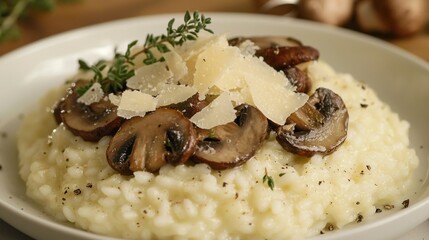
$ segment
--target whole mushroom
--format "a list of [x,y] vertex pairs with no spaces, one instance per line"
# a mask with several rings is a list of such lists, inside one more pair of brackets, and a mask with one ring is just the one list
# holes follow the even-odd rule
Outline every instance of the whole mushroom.
[[423,28],[428,20],[428,0],[361,0],[356,4],[356,19],[358,27],[363,31],[368,32],[374,32],[394,35],[400,37],[411,35],[417,32]]
[[303,18],[312,20],[332,25],[338,25],[338,26],[346,24],[352,17],[353,14],[354,0],[300,0],[298,4],[298,15]]

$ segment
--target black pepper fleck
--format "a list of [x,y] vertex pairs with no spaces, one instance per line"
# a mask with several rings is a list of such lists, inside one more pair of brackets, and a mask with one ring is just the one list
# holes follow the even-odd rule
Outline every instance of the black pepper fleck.
[[1,164],[0,166],[0,170],[4,169],[3,168]]
[[81,190],[80,189],[76,189],[73,191],[75,195],[80,195],[81,194]]
[[370,165],[366,165],[366,168],[369,170],[371,170],[371,166]]
[[93,187],[92,183],[87,183],[86,186],[88,188],[92,188]]
[[362,222],[363,218],[364,218],[363,215],[359,214],[358,215],[356,219],[357,224],[358,223]]
[[222,186],[225,187],[227,186],[227,183],[225,182],[223,182]]
[[321,185],[322,183],[322,181],[320,181],[319,180],[318,185]]
[[360,106],[363,108],[367,108],[368,106],[368,104],[361,103]]
[[402,202],[403,208],[408,208],[410,201],[411,200],[407,199]]
[[236,191],[235,195],[235,199],[238,199],[239,195]]
[[360,202],[358,201],[357,200],[356,205],[360,205]]
[[382,209],[378,208],[377,208],[375,212],[377,213],[381,213],[382,211]]
[[335,228],[333,224],[329,223],[327,223],[324,229],[324,230],[329,231],[333,231]]

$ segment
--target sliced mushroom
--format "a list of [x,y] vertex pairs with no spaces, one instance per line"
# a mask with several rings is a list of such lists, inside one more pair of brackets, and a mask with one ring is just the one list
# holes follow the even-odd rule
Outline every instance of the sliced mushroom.
[[143,117],[135,117],[125,122],[111,140],[106,153],[107,160],[110,166],[121,174],[128,175],[135,171],[143,171],[156,172],[164,165],[168,163],[174,165],[181,164],[187,161],[194,152],[196,145],[196,131],[191,123],[183,114],[176,110],[165,108],[161,108]]
[[86,141],[97,141],[105,136],[114,134],[120,126],[124,120],[124,119],[116,115],[117,106],[113,105],[110,101],[104,99],[90,105],[86,105],[77,101],[79,97],[77,89],[87,83],[87,81],[79,80],[70,91],[68,95],[59,103],[54,111],[54,116],[57,122],[63,122],[65,125],[74,135],[82,137]]
[[287,68],[306,62],[316,60],[319,58],[319,54],[318,50],[312,47],[308,46],[279,46],[281,47],[275,46],[277,47],[273,47],[263,48],[256,51],[256,56],[262,57],[266,63],[272,67],[277,70],[281,70]]
[[183,113],[185,117],[190,118],[196,113],[200,111],[210,103],[205,99],[203,100],[199,100],[199,96],[200,95],[196,94],[191,97],[185,101],[183,102],[178,103],[169,105],[168,108],[176,109],[177,110]]
[[256,36],[252,37],[239,37],[233,38],[228,41],[230,46],[238,46],[245,41],[248,40],[252,41],[253,43],[261,49],[272,47],[287,46],[302,46],[302,43],[298,40],[294,38],[290,37],[278,36],[265,36],[257,37],[259,36]]
[[310,91],[311,87],[311,81],[306,72],[303,71],[296,67],[291,67],[283,70],[282,70],[285,74],[288,79],[291,83],[292,85],[296,86],[296,92],[306,93]]
[[303,156],[310,157],[316,154],[328,155],[337,149],[345,140],[347,135],[348,121],[348,112],[345,105],[340,96],[328,89],[324,88],[318,88],[314,94],[310,98],[307,103],[288,118],[287,124],[278,128],[276,138],[283,148],[290,152]]
[[214,169],[220,170],[234,167],[242,164],[252,157],[262,144],[267,134],[268,122],[266,117],[257,109],[249,105],[241,105],[236,107],[237,113],[237,117],[235,121],[224,125],[217,126],[208,130],[199,129],[199,139],[196,151],[192,158],[194,161],[205,163],[209,165]]

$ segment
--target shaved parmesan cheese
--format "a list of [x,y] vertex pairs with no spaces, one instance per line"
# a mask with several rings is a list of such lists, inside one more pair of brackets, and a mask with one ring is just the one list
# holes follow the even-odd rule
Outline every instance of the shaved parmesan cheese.
[[121,101],[121,96],[116,95],[112,93],[111,92],[108,96],[109,101],[113,104],[117,106],[119,106]]
[[255,55],[256,51],[259,49],[260,49],[255,43],[249,40],[246,40],[242,42],[238,47],[243,55]]
[[240,69],[241,69],[248,87],[253,103],[266,117],[275,123],[282,125],[285,124],[287,117],[293,112],[306,103],[308,99],[308,95],[300,93],[296,93],[294,86],[292,86],[284,75],[276,71],[268,65],[259,59],[254,57],[246,56],[243,60]]
[[187,75],[188,71],[186,64],[183,60],[181,56],[175,51],[166,52],[163,56],[168,67],[171,72],[172,72],[173,76],[172,83],[178,83],[180,79],[184,78]]
[[149,111],[154,111],[156,108],[157,102],[155,98],[148,94],[139,91],[133,90],[127,90],[122,93],[122,95],[119,106],[117,111],[119,116],[123,117],[128,119],[135,116],[143,116]]
[[185,101],[189,98],[197,93],[196,89],[192,87],[183,85],[165,85],[165,86],[158,96],[156,97],[158,104],[158,106],[164,106],[168,105]]
[[226,38],[219,38],[219,44],[212,44],[199,54],[195,66],[193,85],[198,91],[200,98],[204,98],[205,94],[220,94],[223,92],[228,92],[235,105],[246,103],[250,104],[256,107],[269,119],[278,124],[283,125],[289,115],[303,105],[304,105],[308,98],[306,94],[295,93],[295,89],[283,74],[278,72],[264,62],[260,59],[249,54],[243,54],[239,48],[221,44],[222,41],[227,42]]
[[[219,89],[224,90],[228,90],[237,87],[235,76],[231,76],[230,73],[235,61],[238,61],[240,57],[240,53],[239,48],[226,46],[213,45],[209,47],[198,56],[197,61],[195,66],[195,70],[193,84],[200,94],[200,96],[206,95],[211,87],[217,82],[221,82],[225,83],[224,85],[220,84],[218,85],[224,86],[231,82],[232,86],[226,86],[225,89],[221,88]],[[227,43],[226,39],[223,40]]]
[[149,94],[154,95],[158,94],[159,90],[158,88],[160,84],[166,83],[173,75],[171,71],[168,70],[165,62],[157,62],[150,65],[145,65],[136,70],[134,76],[127,80],[127,87],[132,89],[139,90],[145,93]]
[[89,105],[93,103],[98,102],[104,97],[104,92],[100,84],[101,83],[95,82],[82,96],[77,99],[77,102]]
[[190,119],[194,124],[200,128],[204,129],[208,129],[234,121],[236,117],[236,111],[231,103],[231,99],[228,92],[224,92],[215,99],[207,106],[197,113]]
[[[188,73],[186,77],[180,80],[180,83],[185,84],[193,84],[194,73],[196,70],[196,64],[200,54],[206,50],[211,47],[218,48],[224,48],[228,46],[227,40],[225,36],[213,36],[209,38],[204,40],[197,40],[195,44],[193,45],[183,46],[178,48],[178,53],[182,52],[181,56],[185,60],[188,69]],[[194,49],[190,48],[190,46],[194,46]]]

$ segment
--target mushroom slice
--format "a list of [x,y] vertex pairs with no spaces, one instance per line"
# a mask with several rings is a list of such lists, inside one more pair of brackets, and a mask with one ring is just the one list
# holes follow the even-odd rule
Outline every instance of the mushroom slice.
[[238,37],[228,40],[230,46],[237,46],[244,42],[244,41],[249,40],[251,41],[257,46],[261,49],[272,47],[287,46],[302,46],[302,43],[298,40],[294,38],[290,37],[278,36],[263,36],[259,37],[255,36],[256,37]]
[[79,80],[64,99],[59,103],[54,111],[54,115],[58,123],[61,120],[65,125],[74,135],[82,137],[86,141],[91,141],[95,142],[108,135],[113,135],[121,125],[124,120],[116,115],[117,106],[113,105],[110,101],[104,99],[90,105],[86,105],[77,101],[79,97],[77,91],[78,87],[82,86],[87,83],[87,81]]
[[128,175],[132,174],[132,172],[145,170],[151,172],[156,172],[164,165],[169,163],[175,165],[181,164],[187,161],[194,152],[196,145],[196,131],[191,123],[183,114],[176,110],[165,108],[161,108],[143,117],[135,117],[125,121],[121,127],[111,140],[107,149],[106,154],[107,160],[110,166],[121,174]]
[[306,72],[303,71],[296,67],[292,67],[282,70],[292,85],[296,86],[296,92],[305,93],[309,92],[311,88],[311,81]]
[[329,154],[336,150],[345,140],[347,135],[348,121],[348,112],[345,105],[340,96],[328,89],[324,88],[318,88],[305,105],[299,109],[288,118],[286,125],[282,126],[277,129],[277,140],[283,148],[290,152],[303,156],[310,157],[317,153],[325,155]]
[[319,54],[318,50],[312,47],[308,46],[277,46],[275,47],[270,47],[257,50],[255,55],[263,58],[265,62],[276,70],[280,70],[294,66],[298,64],[310,61],[316,60],[319,58]]
[[242,164],[252,157],[262,144],[267,134],[268,124],[267,118],[256,108],[249,105],[242,104],[236,107],[237,113],[237,117],[234,122],[218,126],[208,130],[198,129],[199,137],[196,151],[192,158],[195,161],[208,164],[211,168],[219,170],[235,167]]
[[185,101],[167,106],[169,108],[175,109],[181,112],[182,112],[185,117],[190,118],[209,104],[209,103],[206,99],[202,100],[199,100],[199,96],[198,93],[189,98]]

